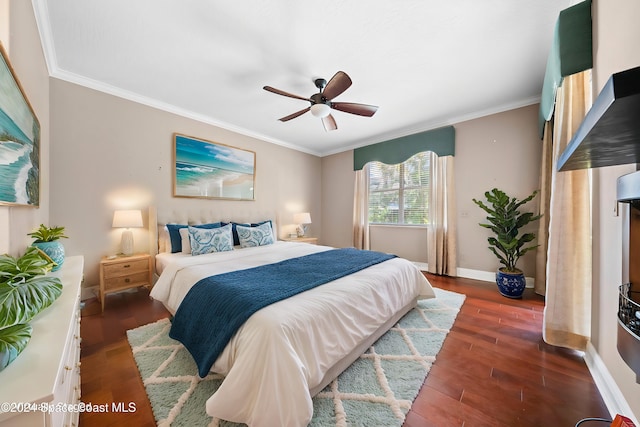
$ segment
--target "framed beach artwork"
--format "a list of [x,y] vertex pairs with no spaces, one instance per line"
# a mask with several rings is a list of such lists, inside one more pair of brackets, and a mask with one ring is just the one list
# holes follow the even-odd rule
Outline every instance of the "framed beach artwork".
[[174,167],[173,196],[178,197],[239,200],[254,200],[255,172],[256,157],[255,152],[178,134],[174,134]]
[[37,118],[23,91],[21,86],[11,66],[2,44],[0,44],[1,59],[0,64],[0,205],[21,205],[35,207],[39,207],[40,143],[40,126]]

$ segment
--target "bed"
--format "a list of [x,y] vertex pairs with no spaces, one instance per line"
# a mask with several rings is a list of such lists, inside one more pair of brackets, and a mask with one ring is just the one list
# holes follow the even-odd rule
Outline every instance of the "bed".
[[[267,306],[254,313],[236,332],[211,367],[211,371],[225,375],[222,385],[206,402],[206,412],[213,417],[247,424],[252,427],[271,426],[307,426],[313,414],[312,397],[327,385],[416,304],[418,299],[435,297],[434,291],[422,274],[410,261],[395,257]],[[196,256],[184,253],[171,253],[161,248],[156,257],[157,270],[161,273],[150,295],[162,303],[174,315],[194,284],[207,277],[268,265],[290,259],[334,250],[326,246],[273,240],[272,244],[204,254]]]

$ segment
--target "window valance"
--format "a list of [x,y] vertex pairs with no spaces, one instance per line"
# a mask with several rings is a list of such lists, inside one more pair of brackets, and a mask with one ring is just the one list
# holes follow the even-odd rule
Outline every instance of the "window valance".
[[554,31],[554,36],[546,67],[540,106],[539,121],[540,135],[542,135],[545,121],[549,121],[553,115],[556,91],[561,86],[563,77],[592,68],[592,27],[591,10],[592,0],[586,0],[560,12]]
[[453,125],[402,137],[355,149],[354,152],[354,170],[359,170],[363,168],[365,164],[371,161],[378,161],[388,164],[397,164],[403,162],[419,152],[430,151],[434,152],[439,156],[453,156],[455,151],[455,131]]

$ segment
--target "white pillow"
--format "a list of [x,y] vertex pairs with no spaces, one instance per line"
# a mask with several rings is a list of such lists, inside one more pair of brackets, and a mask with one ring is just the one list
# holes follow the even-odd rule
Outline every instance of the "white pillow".
[[188,228],[182,228],[178,230],[181,238],[181,244],[182,248],[181,252],[185,254],[191,254],[191,250],[190,237]]
[[208,253],[228,251],[233,250],[232,224],[225,225],[227,226],[210,229],[206,229],[188,226],[188,229],[190,238],[191,254],[195,256]]

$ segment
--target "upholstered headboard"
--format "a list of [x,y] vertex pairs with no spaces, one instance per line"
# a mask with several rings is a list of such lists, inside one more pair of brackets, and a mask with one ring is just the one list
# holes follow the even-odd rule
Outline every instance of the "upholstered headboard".
[[155,207],[149,208],[150,235],[150,246],[152,255],[165,251],[168,239],[168,235],[165,228],[166,224],[170,223],[196,225],[221,221],[226,222],[251,223],[267,220],[271,220],[275,236],[279,238],[279,221],[278,214],[273,211],[251,210],[243,210],[241,214],[228,212],[208,210],[191,211],[185,210],[175,211],[177,210],[158,212]]

